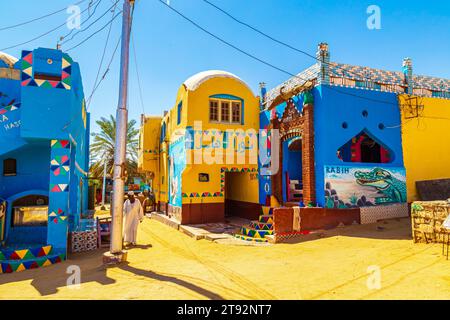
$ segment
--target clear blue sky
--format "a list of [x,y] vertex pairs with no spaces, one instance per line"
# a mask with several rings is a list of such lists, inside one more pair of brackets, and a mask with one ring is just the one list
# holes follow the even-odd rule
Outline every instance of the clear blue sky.
[[[355,1],[345,0],[210,0],[241,19],[281,40],[314,54],[318,43],[322,41],[329,43],[332,61],[400,71],[403,57],[412,57],[414,66],[414,73],[440,77],[450,78],[450,1],[390,0]],[[159,114],[173,106],[177,90],[184,80],[195,73],[209,69],[222,69],[236,74],[248,83],[258,93],[258,82],[265,81],[270,89],[289,77],[237,52],[198,30],[156,0],[137,0],[133,31],[137,53],[146,114]],[[313,63],[313,59],[276,44],[236,23],[200,0],[170,0],[170,4],[206,28],[245,50],[295,74]],[[10,1],[2,0],[0,6],[0,28],[51,12],[78,1],[58,0],[32,0]],[[85,95],[90,95],[106,37],[106,29],[69,54],[80,64],[83,78]],[[118,54],[109,73],[96,93],[89,110],[92,116],[92,130],[96,130],[95,120],[102,116],[115,113],[118,94]],[[0,31],[1,44],[2,48],[28,40],[55,27],[64,22],[68,14],[62,12],[47,19],[8,31]],[[138,121],[142,110],[140,101],[133,55],[131,50],[129,115]],[[5,51],[19,58],[21,49],[32,49],[38,47],[55,47],[57,38],[69,30],[63,28],[22,47]],[[367,15],[366,10],[370,4],[377,4],[381,9],[382,30],[369,30],[366,26]],[[78,36],[65,47],[76,44],[108,21],[107,17]],[[120,33],[120,18],[114,24],[106,61],[110,56]],[[110,6],[113,0],[103,0],[97,11],[96,17]],[[88,18],[86,12],[81,19]]]

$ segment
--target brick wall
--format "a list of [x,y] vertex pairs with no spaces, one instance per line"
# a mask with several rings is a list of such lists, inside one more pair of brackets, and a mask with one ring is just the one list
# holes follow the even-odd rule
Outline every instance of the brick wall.
[[281,233],[292,232],[293,230],[293,212],[294,212],[292,208],[285,207],[282,207],[278,208],[274,208],[273,217],[274,222],[273,226],[274,230],[274,233]]
[[[346,209],[311,208],[300,208],[301,226],[301,231],[324,229],[331,229],[337,227],[339,224],[350,225],[354,223],[360,223],[360,208]],[[274,208],[274,233],[285,233],[293,231],[293,208],[283,207],[278,208]]]
[[310,202],[316,203],[315,176],[315,167],[314,144],[314,133],[313,110],[313,104],[306,104],[303,108],[304,125],[303,126],[302,151],[302,168],[303,190],[303,200],[306,205]]

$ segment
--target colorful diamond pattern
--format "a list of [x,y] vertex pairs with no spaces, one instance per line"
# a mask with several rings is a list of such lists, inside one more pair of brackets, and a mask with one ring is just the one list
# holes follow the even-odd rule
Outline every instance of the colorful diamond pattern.
[[49,80],[35,79],[33,73],[33,52],[24,50],[22,51],[21,70],[21,86],[32,86],[46,88],[56,88],[70,90],[71,88],[71,72],[73,61],[67,54],[63,54],[62,60],[61,81],[53,81]]

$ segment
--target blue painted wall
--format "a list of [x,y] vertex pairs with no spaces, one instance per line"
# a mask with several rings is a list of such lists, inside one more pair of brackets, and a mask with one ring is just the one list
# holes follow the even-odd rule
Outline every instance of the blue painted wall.
[[[86,174],[89,163],[89,131],[90,117],[86,110],[82,82],[79,65],[66,54],[58,50],[39,48],[32,51],[23,51],[22,58],[13,67],[21,72],[21,80],[0,79],[0,109],[7,107],[7,112],[0,116],[0,184],[0,198],[13,199],[18,193],[22,196],[41,190],[49,196],[49,214],[60,208],[65,215],[58,214],[59,222],[46,230],[46,242],[55,245],[55,248],[62,251],[66,249],[67,228],[74,230],[79,227],[80,214],[87,210],[88,183]],[[56,174],[49,164],[60,155],[67,155],[69,159],[69,169],[67,174]],[[10,157],[17,159],[17,175],[10,177],[2,175],[3,159]],[[66,183],[70,186],[63,192],[52,192],[53,183]],[[68,141],[67,148],[50,148],[53,140]],[[29,242],[36,241],[36,236],[42,232],[30,228]],[[0,60],[0,67],[8,66]],[[59,77],[58,81],[50,77]],[[50,222],[54,217],[48,217]],[[44,81],[45,77],[51,81]],[[15,107],[11,108],[12,103]]]
[[[390,163],[373,165],[380,168],[403,167],[403,159],[401,143],[400,121],[400,114],[396,94],[362,89],[331,87],[327,85],[320,85],[313,90],[314,102],[315,155],[316,187],[316,193],[317,201],[320,206],[324,206],[324,165],[346,165],[367,167],[368,163],[342,162],[337,156],[336,151],[353,137],[365,129],[379,143],[394,153]],[[367,111],[367,117],[362,116],[363,110]],[[344,121],[348,126],[346,130],[342,126]],[[379,124],[383,124],[386,128],[380,129]],[[363,95],[365,99],[358,98]]]

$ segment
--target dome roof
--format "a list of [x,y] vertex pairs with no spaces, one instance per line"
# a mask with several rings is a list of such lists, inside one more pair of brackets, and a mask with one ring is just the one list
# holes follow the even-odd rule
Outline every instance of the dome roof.
[[236,80],[241,83],[245,86],[252,92],[251,88],[241,79],[235,75],[231,73],[225,71],[217,70],[210,70],[206,71],[200,72],[192,76],[186,80],[183,84],[187,89],[187,90],[194,91],[202,84],[206,81],[213,78],[231,78]]
[[6,53],[2,52],[0,52],[0,61],[4,62],[7,66],[8,65],[11,69],[14,65],[18,60],[18,59]]

